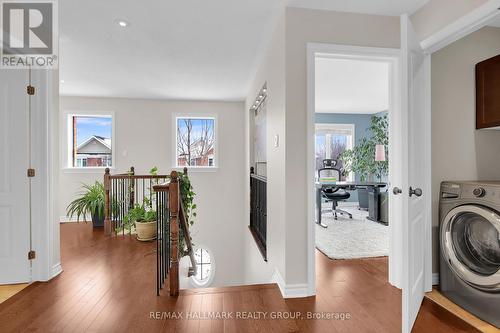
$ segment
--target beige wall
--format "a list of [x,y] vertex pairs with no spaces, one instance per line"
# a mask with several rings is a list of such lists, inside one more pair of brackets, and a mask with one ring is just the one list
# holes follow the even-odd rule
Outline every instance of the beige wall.
[[[252,138],[250,131],[250,124],[252,124],[252,116],[249,110],[257,94],[265,82],[267,82],[268,93],[266,110],[267,114],[267,193],[268,197],[267,212],[267,250],[268,262],[264,261],[248,229],[244,236],[246,262],[245,271],[246,283],[261,283],[270,281],[276,268],[284,278],[285,274],[285,185],[285,62],[285,28],[284,13],[282,13],[277,25],[271,35],[266,52],[264,54],[251,85],[246,101],[247,119],[247,140],[246,144],[247,158],[247,177],[249,177],[250,157],[253,149],[250,145]],[[246,205],[243,222],[246,227],[249,223],[249,209]],[[274,135],[280,135],[280,147],[274,147]],[[250,192],[247,184],[246,193]],[[248,195],[245,202],[249,202]]]
[[438,245],[437,238],[439,190],[440,183],[445,180],[500,180],[500,130],[475,130],[475,76],[474,67],[476,63],[496,55],[500,54],[500,28],[486,27],[448,46],[432,55],[432,172],[433,194],[433,230],[434,248],[433,271],[438,272]]
[[423,40],[440,30],[481,5],[487,2],[489,0],[431,0],[425,4],[425,5],[412,15],[411,19],[415,29],[420,39]]
[[295,8],[288,8],[286,12],[286,182],[286,248],[286,282],[294,284],[307,282],[307,225],[313,221],[307,221],[307,164],[306,160],[307,134],[307,86],[306,45],[310,42],[343,44],[351,45],[396,48],[400,47],[400,30],[399,17],[381,16],[301,9]]
[[[247,110],[264,82],[268,82],[268,167],[268,244],[269,262],[264,264],[251,237],[247,235],[247,268],[248,282],[266,282],[276,267],[288,286],[304,286],[307,282],[307,225],[313,221],[307,221],[306,170],[306,67],[306,46],[308,42],[318,42],[381,47],[399,47],[400,30],[398,17],[391,17],[291,8],[287,8],[284,16],[275,32],[254,79],[246,101]],[[274,147],[274,136],[280,135],[280,147]],[[247,141],[247,155],[250,155]],[[246,211],[244,219],[248,220]],[[259,270],[263,274],[255,274]]]
[[[244,103],[187,102],[129,99],[62,97],[61,102],[62,115],[60,120],[61,136],[61,151],[64,152],[66,139],[66,118],[65,113],[83,111],[89,112],[108,111],[115,111],[115,144],[116,172],[122,172],[134,165],[138,174],[145,174],[153,166],[157,166],[161,173],[169,173],[173,165],[172,142],[172,114],[201,114],[216,115],[218,123],[218,170],[203,172],[189,171],[197,197],[196,201],[198,215],[192,232],[195,245],[205,245],[214,252],[217,268],[213,286],[239,284],[243,283],[243,231],[247,231],[241,222],[244,205],[244,171],[247,167],[244,163]],[[60,216],[64,216],[66,207],[78,190],[82,182],[89,183],[102,179],[102,173],[75,173],[62,170],[60,174]]]

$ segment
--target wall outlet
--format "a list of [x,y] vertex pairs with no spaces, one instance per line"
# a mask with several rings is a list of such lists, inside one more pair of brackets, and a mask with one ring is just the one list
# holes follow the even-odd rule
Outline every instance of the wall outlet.
[[279,136],[277,133],[274,137],[274,147],[277,148],[279,147]]

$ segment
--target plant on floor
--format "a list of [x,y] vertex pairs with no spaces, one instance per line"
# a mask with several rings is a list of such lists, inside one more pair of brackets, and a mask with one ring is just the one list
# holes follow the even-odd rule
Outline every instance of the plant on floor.
[[71,220],[76,215],[78,222],[82,217],[86,223],[86,217],[90,215],[95,226],[99,226],[104,219],[105,196],[104,185],[100,182],[96,181],[93,185],[82,184],[82,191],[78,195],[78,197],[69,204],[67,208],[67,215]]
[[[370,177],[374,175],[380,180],[388,174],[388,145],[389,141],[388,136],[388,117],[387,114],[382,116],[373,116],[371,119],[371,124],[367,131],[369,135],[360,139],[352,149],[345,150],[339,157],[343,161],[345,173],[353,172],[359,175],[361,181],[365,181]],[[375,147],[379,144],[384,145],[386,152],[386,161],[375,161]]]

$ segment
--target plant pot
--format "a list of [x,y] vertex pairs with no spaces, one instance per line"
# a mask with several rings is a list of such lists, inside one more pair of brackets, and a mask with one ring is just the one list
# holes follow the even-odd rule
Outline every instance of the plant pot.
[[137,222],[136,221],[135,226],[138,241],[148,241],[156,239],[157,233],[157,224],[156,220],[151,222]]
[[368,190],[365,188],[359,188],[357,191],[358,195],[359,209],[366,210],[368,210],[369,205],[368,204]]
[[95,213],[97,214],[93,214],[92,219],[93,227],[96,228],[103,227],[104,225],[104,215],[103,213],[101,217],[99,217],[99,214]]
[[379,202],[380,202],[380,206],[379,210],[380,214],[380,222],[381,222],[388,225],[389,224],[388,213],[389,196],[387,192],[381,192]]

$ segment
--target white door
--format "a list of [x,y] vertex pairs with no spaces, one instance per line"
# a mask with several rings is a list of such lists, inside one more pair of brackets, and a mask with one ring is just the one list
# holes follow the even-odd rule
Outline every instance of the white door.
[[29,202],[29,185],[27,176],[28,162],[28,97],[26,93],[26,88],[28,80],[28,74],[26,70],[0,70],[0,284],[30,282],[30,263],[28,259],[28,252],[30,248]]
[[417,316],[425,293],[430,287],[430,259],[431,243],[430,239],[431,213],[431,153],[430,94],[430,56],[424,54],[408,17],[404,14],[401,18],[402,81],[403,162],[403,182],[402,186],[403,208],[403,243],[402,308],[402,324],[403,332],[410,332]]

